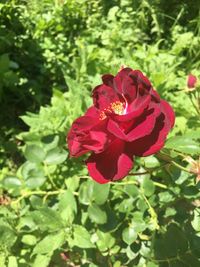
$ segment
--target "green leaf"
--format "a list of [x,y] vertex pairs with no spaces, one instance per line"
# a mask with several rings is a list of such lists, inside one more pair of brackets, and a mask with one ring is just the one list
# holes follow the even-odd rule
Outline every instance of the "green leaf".
[[9,256],[8,259],[8,267],[18,267],[17,258],[14,256]]
[[137,233],[134,229],[133,227],[127,227],[129,228],[125,228],[122,233],[122,237],[123,241],[129,245],[131,245],[137,238]]
[[194,228],[195,231],[200,232],[200,215],[199,210],[194,210],[194,217],[191,223],[193,228]]
[[79,189],[79,199],[80,203],[87,205],[88,205],[92,202],[92,198],[93,194],[94,185],[92,181],[87,181],[82,183]]
[[118,209],[120,212],[128,214],[133,210],[134,206],[133,204],[134,200],[133,198],[130,198],[122,200],[120,203],[118,203],[117,207],[118,205]]
[[121,265],[122,265],[120,261],[116,261],[113,266],[114,267],[121,267]]
[[34,221],[37,226],[42,230],[48,230],[46,229],[53,230],[57,230],[63,227],[62,223],[62,219],[58,213],[56,211],[46,207],[43,207],[38,210],[39,211],[34,211],[30,213],[30,214]]
[[147,265],[147,267],[159,267],[159,265],[153,262],[148,262]]
[[42,162],[45,158],[46,153],[45,152],[40,146],[34,145],[27,145],[24,154],[27,159],[28,160],[32,162],[38,163]]
[[131,222],[130,227],[134,229],[137,233],[143,232],[148,226],[146,223],[143,218],[143,213],[141,212],[134,212],[133,214],[133,218]]
[[7,177],[3,180],[3,184],[5,188],[10,189],[16,189],[20,188],[22,184],[20,180],[16,177]]
[[55,165],[63,163],[66,159],[68,154],[67,151],[63,150],[62,150],[57,147],[58,148],[54,148],[48,151],[45,158],[45,163],[49,165]]
[[27,179],[33,177],[44,177],[44,171],[43,167],[40,163],[36,163],[28,161],[27,161],[21,166],[20,171],[21,169],[21,174],[23,178],[23,179]]
[[68,189],[72,191],[70,192],[72,192],[76,191],[79,186],[80,178],[76,176],[72,176],[74,177],[68,177],[65,181],[65,183]]
[[136,205],[139,211],[140,210],[141,212],[145,212],[148,208],[146,201],[141,197],[141,198],[137,200]]
[[146,168],[154,168],[160,166],[160,163],[158,159],[154,156],[149,156],[144,158],[143,159],[144,163]]
[[185,255],[189,248],[188,245],[188,240],[186,235],[181,227],[175,224],[170,224],[166,232],[162,235],[158,235],[156,239],[155,240],[154,248],[155,254],[156,259],[165,259],[173,257],[177,257],[179,255]]
[[59,231],[61,232],[50,234],[48,235],[44,238],[34,247],[32,255],[38,254],[48,254],[50,255],[57,249],[65,242],[65,232],[63,231]]
[[0,244],[1,244],[6,247],[9,248],[11,248],[14,244],[16,242],[17,236],[16,236],[14,231],[10,228],[11,227],[2,221],[0,221]]
[[0,266],[3,267],[8,267],[5,265],[6,259],[6,255],[5,254],[0,252]]
[[94,182],[93,189],[93,200],[99,205],[101,205],[105,203],[108,197],[110,188],[110,184],[100,184],[96,182]]
[[0,68],[1,74],[3,72],[7,72],[9,70],[9,66],[10,62],[8,54],[4,54],[0,56]]
[[49,267],[49,263],[51,259],[52,258],[48,255],[42,255],[38,254],[35,259],[33,264],[32,267]]
[[91,220],[96,223],[99,224],[105,224],[107,221],[107,217],[106,212],[99,208],[101,207],[97,206],[99,205],[93,204],[88,207],[88,214]]
[[34,195],[31,195],[29,199],[31,204],[34,209],[38,209],[41,208],[42,205],[44,205],[42,198],[38,196]]
[[45,149],[47,151],[51,150],[57,147],[59,142],[59,136],[54,134],[55,135],[48,135],[43,137],[42,140],[43,145],[44,143]]
[[184,182],[192,175],[188,173],[179,169],[175,166],[171,165],[173,166],[168,167],[168,171],[171,177],[174,181],[176,184],[180,185],[184,183]]
[[144,193],[146,196],[150,196],[154,193],[155,189],[155,186],[151,179],[145,177],[142,183],[142,187],[144,191]]
[[174,199],[174,195],[171,193],[167,191],[165,192],[161,192],[158,194],[160,202],[161,203],[165,203],[172,202]]
[[28,235],[23,235],[22,239],[22,243],[24,243],[24,244],[32,246],[36,244],[37,240],[35,236],[34,235],[26,234]]
[[127,257],[131,260],[137,257],[138,253],[136,253],[133,251],[132,250],[130,246],[128,246],[125,251],[126,251],[126,253]]
[[191,155],[195,154],[199,154],[200,152],[200,146],[198,142],[188,137],[180,136],[176,136],[171,138],[166,142],[165,147],[166,148],[167,148],[182,152],[182,153],[191,154]]
[[64,193],[60,194],[59,201],[59,213],[63,220],[63,221],[71,224],[72,223],[74,219],[74,215],[76,214],[77,210],[77,206],[76,201],[74,196],[70,190],[68,190]]
[[71,245],[76,246],[82,248],[91,248],[95,247],[93,243],[91,241],[91,236],[90,234],[83,226],[79,225],[74,225],[74,229],[73,238]]
[[129,184],[125,185],[125,189],[124,187],[126,193],[131,197],[135,199],[135,198],[139,197],[139,191],[137,187],[135,185],[131,184]]
[[104,252],[105,251],[106,251],[114,246],[115,242],[115,240],[110,233],[105,233],[101,231],[98,230],[96,233],[97,239],[96,243],[100,251]]
[[45,183],[46,179],[45,177],[32,177],[34,178],[30,178],[25,181],[26,186],[31,189],[39,188],[40,187]]

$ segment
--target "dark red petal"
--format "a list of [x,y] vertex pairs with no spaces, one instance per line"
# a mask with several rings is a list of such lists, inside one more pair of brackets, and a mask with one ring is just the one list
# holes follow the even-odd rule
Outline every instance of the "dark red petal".
[[121,128],[119,123],[115,121],[114,121],[111,119],[109,119],[107,127],[107,130],[111,133],[118,138],[119,138],[126,141],[127,139],[126,134],[125,134],[123,129]]
[[115,90],[120,94],[122,94],[123,93],[122,88],[122,83],[125,77],[129,76],[127,75],[133,70],[130,68],[123,68],[122,70],[118,72],[116,76],[114,77],[113,81]]
[[159,105],[152,105],[152,108],[147,111],[143,113],[143,115],[138,118],[135,122],[131,128],[133,129],[131,131],[130,129],[127,135],[127,140],[130,142],[150,134],[152,131],[155,125],[157,117],[161,114],[160,107]]
[[163,110],[162,110],[164,113],[166,117],[166,119],[168,118],[170,122],[171,126],[171,129],[174,125],[175,121],[175,114],[172,108],[168,102],[164,100],[161,100],[161,106]]
[[[74,130],[74,126],[73,124],[67,136],[67,140],[69,152],[70,152],[70,156],[75,157],[81,156],[82,155],[88,152],[88,149],[82,147],[82,144],[81,139],[82,141],[85,137],[85,135],[83,132],[82,134],[77,132]],[[76,130],[76,127],[75,128]]]
[[150,82],[146,76],[140,71],[138,70],[134,70],[129,73],[129,75],[133,80],[138,87],[139,93],[142,94],[147,90],[148,92],[152,87],[152,86]]
[[87,140],[84,141],[83,146],[86,150],[87,149],[91,151],[95,151],[93,152],[98,153],[105,149],[105,147],[108,142],[108,136],[105,132],[101,131],[97,131],[91,130],[88,135]]
[[153,89],[151,91],[152,100],[155,102],[159,103],[160,101],[160,97],[157,91]]
[[132,111],[135,112],[136,110],[140,110],[142,112],[149,104],[151,100],[151,96],[149,95],[142,95],[144,96],[139,96],[129,105],[128,106],[128,113],[131,113]]
[[82,132],[88,130],[89,130],[94,126],[100,122],[94,117],[88,116],[82,116],[78,118],[73,122],[73,123],[71,127],[71,130],[74,132]]
[[[97,120],[95,117],[87,116],[82,116],[75,120],[68,134],[67,139],[69,151],[71,156],[77,157],[86,153],[93,148],[93,151],[98,151],[102,150],[106,142],[105,139],[106,132],[104,136],[102,136],[101,132],[105,130],[106,130],[107,121],[106,120],[102,121]],[[94,134],[95,131],[99,131],[100,135]],[[94,140],[91,140],[93,136]],[[98,137],[99,135],[99,140],[98,141]]]
[[122,81],[122,93],[128,103],[130,103],[136,98],[137,94],[137,85],[131,77],[127,75],[127,77],[126,75]]
[[99,183],[106,183],[110,181],[117,180],[124,178],[129,172],[132,168],[133,164],[133,160],[131,156],[125,151],[125,144],[122,140],[117,139],[103,152],[98,154],[94,154],[94,153],[89,157],[87,161],[86,161],[89,173],[93,179]]
[[80,141],[75,139],[76,137],[72,138],[68,138],[68,147],[70,152],[70,156],[73,157],[78,157],[90,151],[88,150],[90,149],[83,148],[81,143],[80,142]]
[[113,114],[115,113],[110,114],[110,118],[117,122],[124,122],[129,121],[134,119],[142,114],[149,104],[151,99],[150,95],[147,96],[139,98],[141,99],[136,99],[132,104],[128,106],[127,111],[127,113],[123,115]]
[[104,84],[110,87],[113,87],[113,82],[114,76],[110,74],[106,74],[102,76],[102,80]]
[[163,113],[161,113],[159,117],[156,119],[156,123],[154,128],[152,132],[148,135],[134,141],[130,143],[127,143],[127,149],[129,149],[129,153],[132,153],[132,155],[141,156],[148,156],[154,154],[160,150],[164,145],[165,139],[171,128],[168,122],[167,123],[167,119]]
[[156,104],[151,103],[151,107],[150,109],[145,111],[140,117],[138,117],[131,122],[131,120],[129,123],[125,122],[122,124],[114,121],[110,119],[108,122],[107,130],[117,137],[128,142],[131,142],[144,136],[148,135],[153,131],[155,123],[157,118],[160,114],[160,106]]
[[93,106],[92,106],[89,108],[88,109],[85,114],[85,116],[89,116],[97,118],[99,118],[100,114],[99,110],[95,107]]
[[100,110],[103,110],[109,107],[109,106],[112,102],[119,101],[119,98],[117,94],[114,89],[104,84],[97,86],[93,91],[92,95],[93,97],[94,106]]

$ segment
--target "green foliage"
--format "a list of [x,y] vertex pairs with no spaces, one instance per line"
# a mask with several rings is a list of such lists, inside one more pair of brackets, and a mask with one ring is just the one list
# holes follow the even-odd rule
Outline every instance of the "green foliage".
[[[187,74],[192,72],[199,77],[200,56],[199,49],[200,40],[199,1],[170,1],[94,0],[89,1],[67,0],[28,0],[10,0],[0,2],[0,102],[1,106],[0,123],[1,128],[0,141],[0,266],[4,267],[60,267],[64,266],[113,267],[127,266],[146,267],[196,267],[200,266],[200,226],[199,179],[195,173],[193,162],[197,160],[200,153],[200,129],[198,96],[199,89],[190,93],[185,91]],[[80,117],[91,104],[90,93],[92,88],[101,82],[100,75],[107,72],[115,74],[122,64],[141,70],[146,73],[161,96],[168,100],[176,111],[176,124],[167,141],[164,149],[156,155],[144,158],[136,158],[134,169],[130,176],[119,182],[101,185],[91,180],[83,163],[83,159],[71,159],[66,148],[66,134],[75,118]]]

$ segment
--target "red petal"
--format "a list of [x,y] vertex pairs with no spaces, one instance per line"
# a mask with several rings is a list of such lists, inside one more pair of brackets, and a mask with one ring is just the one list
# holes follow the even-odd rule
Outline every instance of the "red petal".
[[72,127],[73,131],[74,131],[78,132],[76,131],[82,132],[86,130],[89,130],[94,126],[100,122],[96,120],[96,118],[89,116],[82,116],[78,118],[73,122]]
[[93,179],[99,183],[106,183],[110,181],[117,180],[124,178],[129,172],[132,168],[133,164],[133,160],[131,156],[126,152],[125,148],[125,144],[122,140],[116,139],[104,152],[97,154],[93,154],[89,157],[87,161],[86,161],[89,173]]
[[160,115],[160,106],[156,104],[151,103],[150,109],[145,111],[140,117],[138,117],[131,122],[131,120],[128,124],[127,122],[122,123],[118,123],[112,120],[109,120],[107,128],[112,134],[121,139],[130,142],[150,134],[153,131],[157,117]]
[[84,154],[85,154],[90,151],[90,150],[83,147],[79,140],[76,140],[75,137],[73,138],[68,138],[68,147],[70,152],[70,156],[73,157],[78,157]]
[[87,139],[86,141],[85,139],[85,145],[83,142],[83,147],[88,150],[93,151],[96,153],[98,153],[105,149],[105,145],[106,145],[108,141],[108,137],[106,133],[104,132],[91,130]]
[[139,93],[142,94],[147,90],[148,92],[152,87],[152,86],[150,82],[146,76],[140,71],[139,70],[135,70],[130,73],[129,72],[129,76],[134,80],[135,84],[137,84]]
[[102,80],[104,84],[110,87],[113,87],[113,82],[114,76],[110,74],[106,74],[102,76]]
[[122,83],[125,77],[127,77],[127,75],[133,70],[130,68],[123,68],[122,70],[118,72],[116,76],[114,77],[113,81],[115,90],[120,94],[122,94],[123,93],[122,88]]
[[164,145],[165,139],[171,128],[169,122],[168,124],[168,120],[163,113],[156,119],[156,123],[154,128],[152,132],[148,135],[134,141],[130,143],[127,143],[128,148],[130,153],[132,152],[132,155],[141,156],[148,156],[154,154],[160,150]]
[[161,105],[163,109],[163,111],[167,119],[168,118],[169,120],[171,125],[171,129],[174,125],[175,121],[175,114],[172,108],[168,102],[164,100],[161,100]]
[[136,120],[131,128],[132,128],[127,135],[127,139],[129,142],[145,136],[150,134],[152,131],[155,125],[157,117],[159,116],[161,112],[160,107],[159,105],[150,105],[153,107],[143,113],[144,114],[137,119]]
[[86,153],[91,150],[97,152],[97,153],[101,151],[105,146],[107,143],[107,133],[106,129],[107,125],[107,120],[101,121],[98,120],[94,117],[87,116],[83,116],[78,118],[78,119],[74,121],[67,137],[69,151],[71,156],[77,157]]
[[95,107],[93,106],[92,106],[89,108],[88,109],[85,114],[85,116],[89,116],[97,118],[99,118],[100,114],[99,110]]
[[109,107],[109,106],[112,102],[119,101],[119,98],[117,94],[114,89],[104,84],[97,86],[93,91],[92,95],[93,97],[94,106],[99,109],[102,110],[103,110]]
[[114,121],[111,119],[109,119],[107,127],[108,131],[114,135],[118,138],[119,138],[126,141],[127,139],[126,134],[125,134],[123,129],[121,128],[119,123],[115,121]]
[[136,98],[137,94],[137,83],[135,83],[135,81],[128,75],[124,77],[122,81],[122,93],[128,103],[130,103]]
[[158,92],[153,89],[151,91],[152,100],[157,103],[161,102],[160,101],[160,97],[158,93]]
[[151,96],[149,95],[145,95],[141,96],[138,96],[128,107],[128,113],[131,113],[133,111],[140,110],[142,112],[149,104],[151,100]]

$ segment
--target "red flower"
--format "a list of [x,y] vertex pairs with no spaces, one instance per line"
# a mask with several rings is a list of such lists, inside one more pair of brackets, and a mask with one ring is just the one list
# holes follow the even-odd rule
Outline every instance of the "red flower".
[[187,83],[188,88],[192,88],[190,89],[195,88],[197,81],[197,77],[191,74],[189,76],[188,74]]
[[103,83],[95,88],[92,93],[93,101],[93,105],[86,111],[85,115],[75,120],[68,135],[68,145],[71,156],[77,157],[88,152],[92,152],[86,162],[89,173],[93,179],[100,183],[106,183],[113,180],[118,180],[124,178],[133,167],[133,156],[148,156],[153,154],[160,150],[163,146],[167,135],[174,124],[175,116],[172,108],[166,101],[162,100],[158,94],[153,88],[149,80],[138,70],[133,70],[130,68],[124,68],[118,72],[116,76],[109,74],[103,75],[102,79]]

